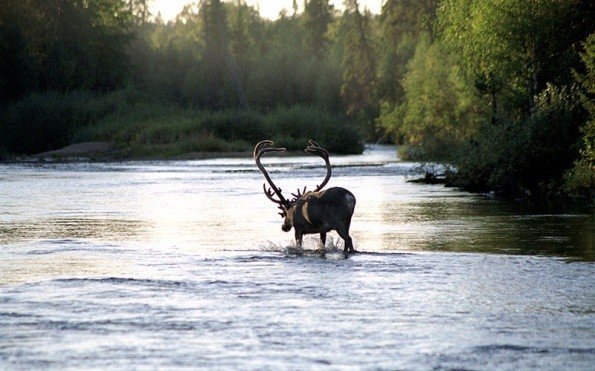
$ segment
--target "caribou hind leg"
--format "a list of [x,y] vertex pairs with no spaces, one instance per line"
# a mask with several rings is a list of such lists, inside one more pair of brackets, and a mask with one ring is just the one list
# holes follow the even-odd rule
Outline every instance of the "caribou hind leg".
[[337,232],[342,239],[344,240],[345,244],[344,248],[344,252],[356,252],[354,249],[352,239],[349,234],[348,230],[349,230],[348,226],[342,226],[339,228],[337,228]]
[[295,235],[296,247],[300,249],[302,248],[302,245],[303,233],[301,233],[296,230],[295,233]]
[[[285,199],[280,189],[275,185],[260,160],[262,155],[269,152],[284,152],[285,148],[272,147],[274,143],[267,139],[256,144],[253,154],[256,165],[267,181],[263,185],[263,190],[267,198],[278,205],[281,212],[279,213],[284,220],[282,231],[289,232],[293,226],[295,230],[296,247],[302,249],[302,234],[319,233],[324,250],[326,242],[326,233],[330,230],[336,230],[345,243],[344,252],[355,252],[349,232],[350,224],[356,202],[355,196],[346,189],[339,187],[334,187],[322,190],[331,178],[332,172],[328,151],[311,140],[305,151],[310,154],[318,156],[324,160],[327,172],[323,182],[316,186],[314,191],[306,192],[306,188],[291,195],[295,197],[291,200]],[[309,216],[315,216],[315,224],[311,220]]]

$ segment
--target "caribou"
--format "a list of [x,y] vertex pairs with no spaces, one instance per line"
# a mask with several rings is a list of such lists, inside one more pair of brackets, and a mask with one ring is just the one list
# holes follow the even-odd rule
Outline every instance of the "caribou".
[[301,249],[303,234],[320,234],[321,243],[325,245],[327,232],[335,230],[344,241],[344,252],[355,252],[349,230],[356,203],[354,195],[346,189],[339,187],[334,187],[323,190],[323,188],[330,180],[332,172],[328,152],[311,139],[305,151],[310,154],[319,156],[325,161],[327,173],[321,184],[316,187],[314,191],[306,191],[306,187],[291,194],[294,198],[288,199],[284,197],[280,188],[275,185],[267,171],[261,163],[261,156],[269,152],[283,152],[287,149],[273,147],[274,142],[270,140],[264,140],[255,145],[253,156],[258,168],[264,176],[267,183],[263,183],[263,190],[268,199],[277,204],[281,211],[279,215],[284,219],[282,230],[287,233],[294,227],[296,245]]

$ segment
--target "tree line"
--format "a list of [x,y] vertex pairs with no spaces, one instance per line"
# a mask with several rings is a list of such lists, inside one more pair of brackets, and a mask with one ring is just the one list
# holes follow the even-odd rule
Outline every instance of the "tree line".
[[[400,143],[400,157],[421,160],[440,160],[456,164],[457,171],[450,175],[451,182],[472,190],[492,190],[514,197],[536,196],[555,197],[564,193],[591,195],[595,182],[593,103],[594,44],[593,1],[583,0],[384,0],[380,15],[373,15],[354,0],[344,0],[345,10],[340,12],[327,0],[303,0],[303,11],[298,11],[297,2],[275,20],[263,19],[255,8],[242,1],[201,0],[189,4],[169,23],[149,13],[149,0],[5,0],[7,6],[0,7],[0,103],[4,112],[0,125],[5,151],[20,153],[47,148],[26,138],[32,130],[30,121],[40,121],[34,129],[50,148],[77,139],[108,139],[118,136],[122,128],[98,129],[96,123],[131,110],[139,113],[120,120],[121,126],[160,113],[145,106],[168,106],[169,115],[184,117],[191,112],[227,112],[242,125],[279,130],[279,138],[292,140],[309,135],[268,119],[294,120],[296,126],[309,126],[298,117],[326,117],[319,124],[350,128],[345,137],[329,126],[326,141],[356,143],[365,140],[381,140]],[[178,138],[220,134],[196,122],[167,137]],[[152,132],[180,130],[178,125],[163,121],[159,128],[151,127]],[[24,111],[42,112],[42,122]],[[129,128],[125,141],[138,140]],[[70,119],[51,113],[64,112]],[[146,137],[164,139],[154,133]],[[73,99],[73,107],[63,105]]]
[[2,39],[0,83],[4,86],[0,94],[3,101],[19,99],[32,92],[88,90],[106,92],[129,86],[155,96],[184,106],[210,110],[230,108],[253,108],[264,110],[280,105],[306,104],[320,106],[329,110],[357,113],[371,104],[370,87],[375,73],[372,41],[369,30],[372,14],[360,12],[357,1],[350,1],[344,14],[339,14],[327,0],[305,1],[303,13],[282,13],[277,21],[264,20],[255,9],[241,1],[201,0],[186,6],[173,22],[166,22],[147,13],[149,0],[27,0],[23,1],[7,0],[9,4],[0,10],[0,35]]

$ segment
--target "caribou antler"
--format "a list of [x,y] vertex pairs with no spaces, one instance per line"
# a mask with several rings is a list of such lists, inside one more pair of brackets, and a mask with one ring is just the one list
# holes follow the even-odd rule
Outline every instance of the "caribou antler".
[[305,152],[318,156],[324,159],[326,164],[327,172],[326,176],[322,183],[316,187],[315,192],[319,191],[327,184],[331,177],[332,170],[330,164],[328,151],[320,146],[313,140],[309,140],[310,145],[305,149]]
[[[272,201],[278,204],[282,212],[278,213],[284,218],[286,215],[286,209],[290,204],[283,196],[280,188],[279,188],[274,184],[269,175],[260,161],[260,157],[265,153],[270,152],[283,152],[287,150],[284,148],[276,148],[271,146],[275,143],[270,140],[265,140],[260,142],[255,146],[253,154],[256,164],[260,171],[262,172],[270,187],[267,190],[266,183],[263,183],[263,189],[266,196]],[[275,194],[279,199],[274,199]]]
[[[274,198],[274,191],[269,188],[267,190],[266,184],[263,183],[263,189],[266,196],[272,201],[278,204],[278,208],[282,211],[278,213],[280,216],[284,218],[287,214],[287,205],[285,204],[281,201]],[[281,190],[279,187],[279,192],[281,192]]]
[[297,189],[297,193],[293,193],[291,194],[294,198],[294,200],[296,200],[306,193],[306,186],[304,186],[303,190]]
[[263,190],[268,199],[276,203],[281,210],[280,214],[284,219],[281,229],[287,233],[294,228],[296,245],[301,249],[303,234],[319,233],[322,245],[325,246],[327,232],[335,230],[345,242],[344,252],[355,252],[352,239],[348,233],[356,202],[355,196],[349,190],[339,187],[332,187],[320,192],[330,179],[331,175],[331,168],[328,152],[311,139],[304,152],[316,155],[324,159],[326,165],[327,173],[322,183],[312,192],[306,192],[306,187],[302,189],[298,188],[297,193],[292,193],[293,199],[288,201],[283,196],[280,189],[272,181],[268,173],[262,165],[260,159],[263,154],[269,152],[284,152],[285,148],[273,148],[274,141],[266,140],[260,142],[255,146],[253,155],[256,163],[268,183],[263,183]]

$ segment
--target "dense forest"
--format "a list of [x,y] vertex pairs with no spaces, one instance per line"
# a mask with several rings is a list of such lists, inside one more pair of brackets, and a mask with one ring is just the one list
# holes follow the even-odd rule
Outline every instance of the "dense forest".
[[358,153],[366,140],[399,143],[400,158],[451,163],[455,169],[448,177],[452,184],[476,191],[493,191],[511,197],[557,198],[569,195],[592,198],[595,187],[595,3],[590,0],[383,0],[381,15],[373,15],[354,0],[344,0],[344,11],[337,10],[328,0],[306,0],[270,21],[242,1],[203,0],[187,5],[174,21],[166,22],[149,11],[149,0],[4,0],[0,15],[0,157],[41,152],[78,142],[106,141],[119,146],[126,157],[175,156],[198,151],[248,151],[256,141],[269,137],[290,148],[302,148],[307,138],[315,138],[336,153]]

